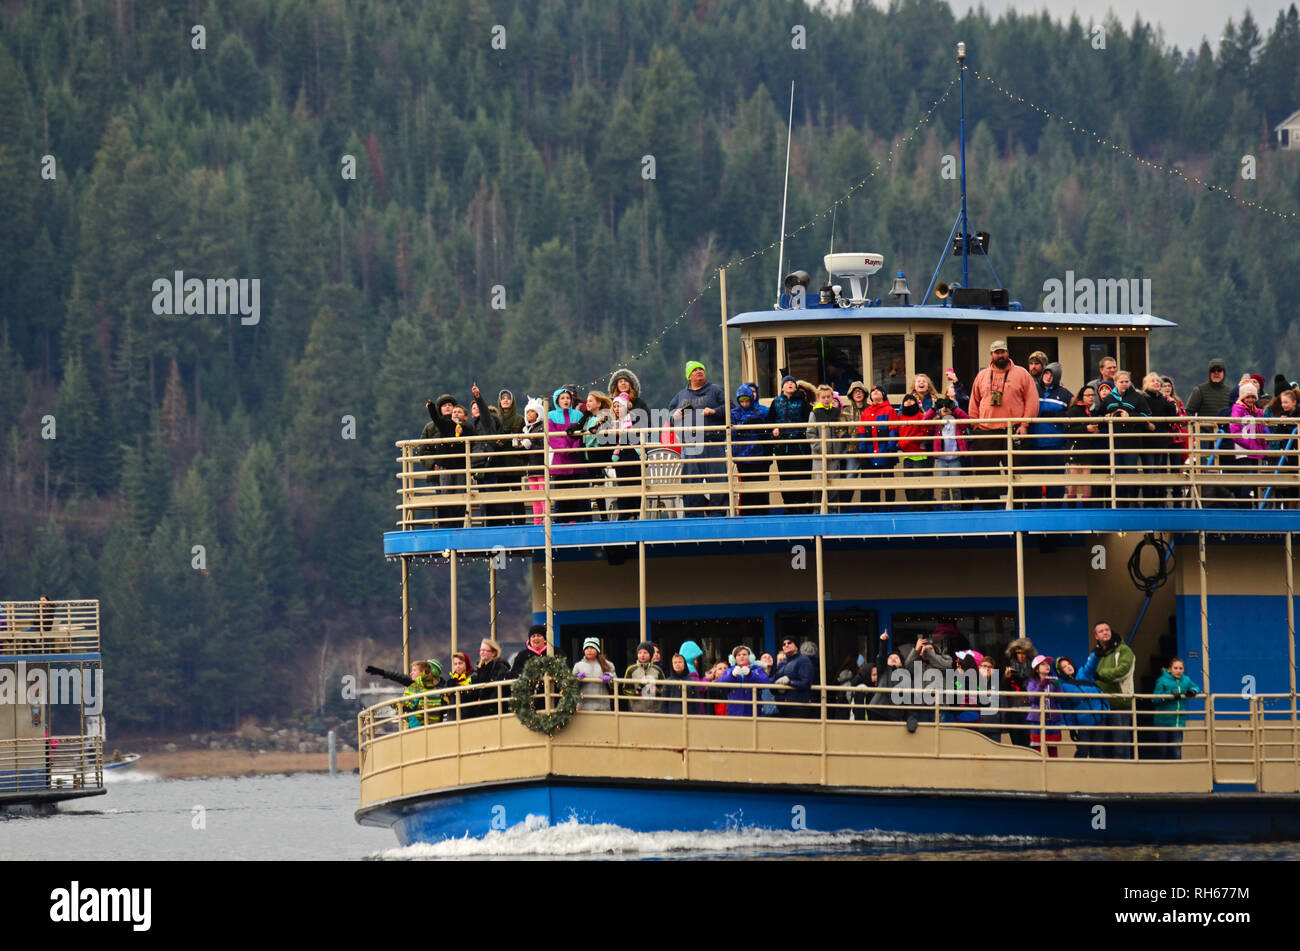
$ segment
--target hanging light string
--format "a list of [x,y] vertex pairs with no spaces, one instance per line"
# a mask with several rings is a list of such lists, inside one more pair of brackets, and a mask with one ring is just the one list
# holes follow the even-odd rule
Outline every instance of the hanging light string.
[[962,69],[967,70],[976,78],[989,84],[1011,101],[1024,105],[1048,118],[1062,122],[1074,132],[1093,139],[1097,143],[1129,158],[1144,166],[1221,194],[1239,204],[1274,216],[1284,220],[1297,218],[1297,212],[1280,212],[1261,203],[1243,198],[1220,186],[1207,182],[1196,176],[1187,174],[1177,167],[1170,168],[1146,159],[1127,148],[1112,142],[1094,131],[1059,114],[1050,111],[1002,86],[994,80],[970,66],[962,65]]
[[[729,270],[744,266],[777,248],[782,238],[778,237],[768,245],[739,256],[712,270],[709,280],[686,304],[682,311],[662,328],[640,351],[619,362],[618,367],[626,366],[649,355],[665,336],[688,316],[692,308],[715,284],[718,270]],[[873,161],[871,170],[830,205],[792,230],[785,233],[784,238],[790,238],[814,226],[852,198],[856,192],[865,186],[884,166],[880,161]],[[884,164],[892,164],[903,147],[910,143],[933,117],[936,111],[946,100],[958,82],[955,78],[930,105],[922,117],[909,132],[894,141],[887,153]],[[588,381],[587,387],[597,386],[607,378]]]

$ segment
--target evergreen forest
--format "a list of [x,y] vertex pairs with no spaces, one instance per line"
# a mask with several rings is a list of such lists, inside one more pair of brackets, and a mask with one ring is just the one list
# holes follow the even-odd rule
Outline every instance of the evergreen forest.
[[[394,522],[394,440],[419,436],[428,397],[509,386],[521,400],[567,382],[603,384],[613,367],[632,366],[651,406],[664,406],[681,385],[686,360],[720,364],[717,269],[726,263],[730,312],[770,307],[776,295],[787,111],[795,82],[785,269],[818,270],[834,229],[835,248],[877,251],[923,289],[957,209],[959,182],[941,171],[958,146],[957,40],[965,41],[971,224],[992,234],[992,260],[1013,297],[1037,308],[1046,278],[1150,278],[1153,312],[1181,326],[1153,337],[1154,364],[1188,393],[1214,355],[1239,372],[1300,374],[1300,329],[1287,283],[1300,273],[1300,151],[1279,151],[1274,127],[1300,108],[1300,18],[1294,5],[1269,25],[1242,13],[1204,29],[1219,45],[1174,49],[1149,22],[1056,22],[1043,13],[955,16],[940,0],[828,6],[796,0],[83,0],[15,3],[0,10],[0,599],[101,599],[109,714],[119,732],[230,728],[244,718],[339,713],[339,678],[369,663],[400,664],[399,567],[383,561],[380,537]],[[515,649],[531,614],[527,563],[511,561],[493,608],[481,563],[461,571],[461,639],[477,639],[494,610],[507,654]],[[154,282],[174,276],[259,280],[260,318],[156,314]],[[448,646],[448,569],[431,564],[414,569],[413,656],[445,656]]]

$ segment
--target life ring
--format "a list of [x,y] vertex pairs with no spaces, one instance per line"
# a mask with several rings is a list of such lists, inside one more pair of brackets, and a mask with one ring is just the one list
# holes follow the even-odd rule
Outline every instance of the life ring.
[[[564,658],[546,655],[532,658],[526,663],[521,674],[512,687],[511,706],[520,722],[529,729],[552,737],[567,725],[578,707],[580,691],[579,681],[568,668]],[[558,704],[549,712],[536,711],[533,706],[536,691],[546,676],[554,678],[559,689]]]

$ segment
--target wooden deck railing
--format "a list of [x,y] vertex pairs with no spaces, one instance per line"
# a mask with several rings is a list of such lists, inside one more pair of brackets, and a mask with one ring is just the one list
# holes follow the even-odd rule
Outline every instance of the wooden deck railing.
[[[1287,508],[1300,502],[1300,449],[1293,419],[1259,419],[1261,448],[1242,448],[1227,431],[1233,418],[1177,418],[1186,429],[1186,447],[1174,445],[1172,434],[1143,431],[1146,420],[1031,418],[986,421],[996,429],[980,430],[974,421],[962,421],[959,436],[965,446],[950,454],[935,446],[942,420],[915,421],[924,436],[900,446],[896,425],[831,422],[777,428],[771,425],[700,427],[686,444],[661,442],[664,432],[650,429],[607,431],[592,448],[555,451],[541,448],[546,437],[534,435],[531,449],[509,448],[510,434],[399,442],[397,524],[403,529],[541,523],[548,514],[554,521],[616,520],[691,515],[828,514],[890,510],[953,510],[1051,505]],[[1064,434],[1018,434],[1019,426],[1070,424]],[[1064,439],[1063,446],[1044,445],[1050,439]]]
[[66,601],[0,601],[0,656],[11,655],[98,653],[100,649],[100,625],[99,604],[98,600],[70,600]]
[[80,736],[57,736],[11,739],[0,739],[0,794],[29,793],[62,789],[87,789],[103,786],[103,757],[102,738],[94,735]]
[[[1082,712],[1061,702],[1079,696],[990,690],[954,697],[943,691],[905,691],[905,703],[891,702],[891,688],[813,687],[812,703],[796,703],[781,699],[788,688],[759,684],[658,681],[656,698],[641,697],[642,682],[615,678],[600,710],[578,708],[574,718],[599,718],[612,728],[615,747],[691,752],[693,731],[687,724],[751,722],[745,742],[726,744],[711,736],[694,752],[787,754],[793,757],[827,754],[826,731],[863,727],[861,744],[845,744],[843,731],[833,755],[915,757],[947,761],[1040,761],[1044,774],[1080,759],[1103,760],[1113,767],[1161,776],[1159,764],[1173,762],[1206,766],[1207,792],[1214,782],[1264,788],[1300,792],[1300,719],[1294,694],[1212,694],[1187,700],[1183,727],[1154,725],[1155,712],[1131,701],[1159,699],[1157,694],[1127,696],[1096,725],[1051,724],[1055,716],[1071,717]],[[563,730],[551,741],[544,735],[502,729],[516,720],[510,706],[511,681],[436,690],[371,706],[358,715],[358,737],[363,781],[377,769],[369,751],[388,737],[429,729],[442,738],[402,749],[441,751],[420,757],[420,761],[452,760],[463,754],[520,749],[565,740]],[[873,750],[868,724],[925,728],[926,734],[910,751]],[[761,724],[799,723],[806,746],[791,742],[792,734],[759,745]],[[993,742],[946,744],[941,738],[979,735]],[[608,732],[592,749],[592,756],[609,755]],[[460,729],[476,723],[472,746],[461,742]],[[732,716],[715,716],[714,704],[730,704]],[[438,698],[439,706],[410,706],[426,698]],[[558,698],[552,693],[540,699],[549,709]],[[1045,733],[1049,742],[1028,745]],[[623,687],[636,688],[636,695],[623,694]],[[400,764],[386,756],[387,768]],[[736,690],[744,699],[727,699]],[[969,723],[956,718],[975,714]],[[494,733],[495,745],[483,739]]]

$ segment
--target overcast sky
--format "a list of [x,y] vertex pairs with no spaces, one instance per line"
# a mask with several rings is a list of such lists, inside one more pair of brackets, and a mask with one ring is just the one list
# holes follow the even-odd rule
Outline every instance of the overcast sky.
[[1251,0],[1244,2],[1229,0],[1143,0],[1139,3],[1116,3],[1111,0],[947,0],[957,16],[981,5],[995,17],[1010,9],[1034,13],[1046,9],[1055,20],[1068,21],[1071,13],[1076,11],[1081,22],[1086,25],[1090,18],[1101,23],[1112,9],[1127,30],[1137,14],[1161,28],[1167,45],[1175,45],[1184,50],[1197,50],[1203,37],[1216,49],[1219,34],[1230,18],[1237,24],[1246,9],[1250,10],[1263,38],[1270,31],[1279,11],[1285,10],[1294,0]]

